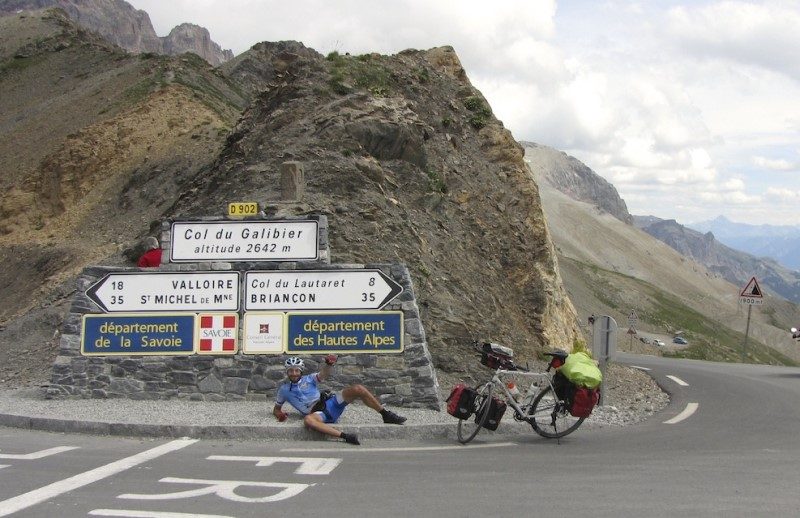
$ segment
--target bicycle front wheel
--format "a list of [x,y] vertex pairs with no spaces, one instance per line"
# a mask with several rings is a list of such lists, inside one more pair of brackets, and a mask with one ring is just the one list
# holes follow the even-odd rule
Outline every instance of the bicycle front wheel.
[[478,389],[472,408],[474,414],[466,419],[459,419],[457,430],[457,436],[460,443],[465,444],[469,442],[477,436],[486,420],[489,414],[492,388],[492,383],[490,381]]
[[528,416],[533,429],[540,435],[547,438],[559,438],[565,436],[574,431],[581,425],[585,418],[574,417],[570,414],[564,401],[559,400],[554,393],[551,387],[547,386],[535,398]]

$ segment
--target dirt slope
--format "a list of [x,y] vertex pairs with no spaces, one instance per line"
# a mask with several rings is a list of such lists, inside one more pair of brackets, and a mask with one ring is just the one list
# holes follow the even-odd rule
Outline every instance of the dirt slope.
[[[0,289],[4,301],[0,314],[0,380],[10,380],[31,369],[42,371],[55,351],[51,343],[54,315],[62,314],[74,275],[88,264],[128,261],[121,252],[133,248],[178,196],[186,183],[214,160],[246,100],[235,88],[198,57],[171,58],[150,56],[134,57],[75,25],[58,10],[0,18],[0,180],[0,259],[6,267],[0,270]],[[21,349],[29,351],[28,356],[18,354]]]

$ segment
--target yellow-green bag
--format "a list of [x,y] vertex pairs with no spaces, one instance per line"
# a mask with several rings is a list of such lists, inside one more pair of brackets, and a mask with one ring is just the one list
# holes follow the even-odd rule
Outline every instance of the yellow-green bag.
[[564,364],[559,370],[564,376],[574,384],[592,389],[597,388],[602,381],[602,373],[588,354],[584,352],[578,352],[574,353],[570,353]]

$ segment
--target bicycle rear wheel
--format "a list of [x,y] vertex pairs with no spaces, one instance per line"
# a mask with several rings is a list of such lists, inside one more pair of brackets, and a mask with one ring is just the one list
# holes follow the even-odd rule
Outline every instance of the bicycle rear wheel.
[[473,410],[473,415],[466,419],[459,419],[457,430],[457,436],[460,443],[465,444],[469,442],[477,436],[486,420],[490,409],[489,403],[491,399],[492,383],[489,382],[478,389],[472,408]]
[[528,417],[533,429],[540,435],[547,438],[559,438],[565,436],[574,431],[581,425],[585,418],[574,417],[569,413],[566,403],[558,399],[553,392],[552,388],[548,386],[543,389],[535,398],[530,411]]

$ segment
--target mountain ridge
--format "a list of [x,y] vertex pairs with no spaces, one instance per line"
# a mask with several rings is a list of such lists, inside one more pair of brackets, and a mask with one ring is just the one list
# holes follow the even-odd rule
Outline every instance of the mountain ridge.
[[796,271],[800,271],[800,227],[785,225],[756,225],[734,222],[721,215],[712,220],[686,224],[686,226],[700,232],[712,232],[717,240],[728,246],[748,253],[758,257],[770,257],[785,267]]
[[734,284],[744,286],[754,275],[763,287],[770,289],[776,294],[795,303],[800,303],[800,272],[784,267],[774,259],[766,257],[756,257],[750,254],[727,246],[718,241],[713,232],[709,231],[704,234],[678,223],[674,220],[664,220],[644,222],[635,216],[635,223],[646,232],[669,245],[680,253],[705,265],[712,271]]
[[134,54],[147,53],[174,55],[190,52],[197,54],[214,66],[221,64],[233,58],[232,50],[225,50],[212,40],[207,29],[194,24],[184,23],[173,28],[167,36],[161,37],[157,36],[149,16],[145,11],[136,9],[124,0],[5,0],[0,6],[0,16],[13,15],[23,11],[32,11],[50,8],[60,8],[80,26],[99,33],[110,42]]

